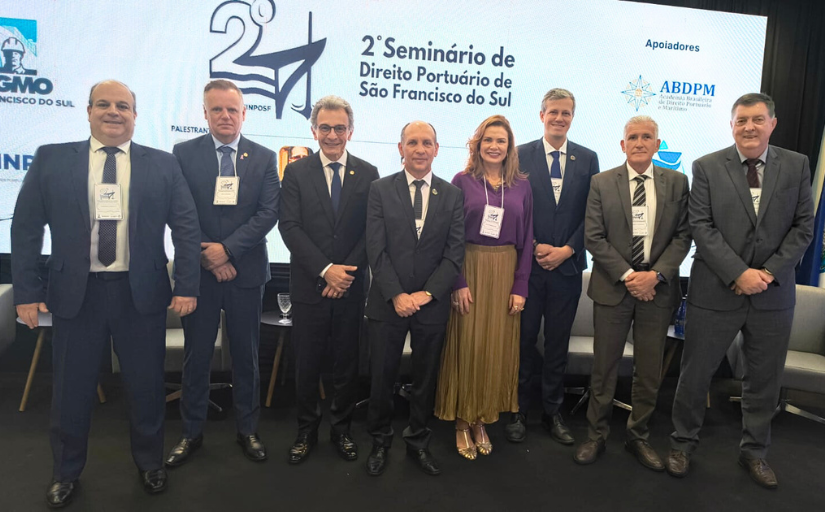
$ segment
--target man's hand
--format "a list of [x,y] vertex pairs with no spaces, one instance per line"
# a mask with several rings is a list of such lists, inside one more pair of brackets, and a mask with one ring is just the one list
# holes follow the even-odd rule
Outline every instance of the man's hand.
[[509,315],[515,315],[523,311],[526,300],[525,297],[519,296],[520,295],[511,294],[509,300]]
[[470,310],[470,305],[474,302],[469,287],[465,287],[452,292],[451,299],[452,306],[462,315],[468,314]]
[[655,271],[647,271],[645,272],[633,272],[625,278],[624,284],[633,297],[642,301],[651,301],[656,296],[655,287],[659,282]]
[[21,304],[16,306],[17,315],[31,330],[39,326],[38,316],[38,312],[47,313],[49,312],[44,302],[37,303]]
[[185,316],[193,312],[197,306],[197,297],[189,297],[173,296],[168,309],[172,310],[181,317]]
[[760,293],[766,290],[769,283],[773,281],[773,277],[760,270],[749,268],[738,277],[730,288],[735,291],[736,295],[752,295]]
[[406,293],[401,293],[392,298],[396,313],[401,317],[410,317],[420,309],[411,295]]
[[216,277],[218,282],[225,282],[233,280],[237,275],[237,271],[231,263],[227,261],[226,263],[215,268],[211,271]]
[[341,298],[354,281],[354,277],[347,272],[353,272],[357,270],[357,266],[340,265],[334,264],[327,269],[323,277],[328,284],[322,293],[322,296],[332,298]]
[[546,270],[553,270],[574,254],[573,249],[569,246],[556,247],[548,244],[538,244],[535,249],[534,253],[537,261],[542,268]]
[[229,261],[229,258],[224,247],[221,243],[217,243],[201,242],[201,266],[207,270],[211,271]]
[[423,291],[419,291],[409,295],[413,298],[418,310],[422,306],[427,304],[433,300],[432,296]]

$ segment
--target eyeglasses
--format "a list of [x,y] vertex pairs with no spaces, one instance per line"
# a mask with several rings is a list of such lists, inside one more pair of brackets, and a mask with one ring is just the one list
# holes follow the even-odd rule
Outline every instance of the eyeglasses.
[[342,135],[346,133],[349,128],[345,125],[337,125],[333,127],[325,124],[321,124],[323,125],[318,126],[317,130],[324,134],[329,134],[333,129],[336,135]]

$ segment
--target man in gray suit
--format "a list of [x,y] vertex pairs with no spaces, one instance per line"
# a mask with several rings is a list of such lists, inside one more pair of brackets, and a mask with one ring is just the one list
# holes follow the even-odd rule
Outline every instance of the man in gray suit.
[[655,408],[660,381],[664,346],[670,320],[681,299],[679,268],[691,245],[687,219],[688,181],[685,174],[652,165],[652,160],[660,145],[657,122],[647,116],[635,116],[626,123],[621,147],[627,158],[626,164],[592,177],[585,218],[584,246],[593,256],[594,265],[587,294],[594,300],[594,363],[591,379],[591,392],[587,416],[589,424],[588,439],[578,447],[573,459],[580,464],[593,464],[605,448],[617,379],[617,371],[631,323],[634,328],[634,356],[635,368],[632,386],[632,411],[627,423],[626,447],[645,466],[656,471],[665,470],[662,461],[647,441],[649,434],[647,424]]
[[666,462],[668,473],[681,478],[688,472],[691,453],[696,447],[705,412],[705,399],[711,379],[733,338],[740,330],[744,336],[743,351],[747,366],[742,393],[743,434],[740,444],[739,463],[759,485],[770,489],[777,486],[776,477],[764,459],[770,443],[770,424],[778,399],[795,305],[794,268],[801,259],[813,235],[813,210],[809,164],[806,156],[770,145],[769,138],[776,125],[773,100],[767,95],[754,93],[741,96],[733,105],[731,124],[735,145],[700,158],[694,162],[692,191],[689,203],[689,223],[697,247],[691,271],[683,359],[672,415],[675,430],[671,436],[672,450]]

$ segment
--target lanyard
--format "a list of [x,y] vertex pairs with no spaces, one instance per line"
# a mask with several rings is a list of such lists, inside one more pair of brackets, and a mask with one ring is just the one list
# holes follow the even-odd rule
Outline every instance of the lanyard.
[[[486,174],[484,177],[485,183],[484,187],[486,204],[489,205],[489,198],[486,184],[487,186],[488,180],[487,182]],[[503,176],[501,181],[502,193],[501,208],[503,211],[504,207],[504,189]]]

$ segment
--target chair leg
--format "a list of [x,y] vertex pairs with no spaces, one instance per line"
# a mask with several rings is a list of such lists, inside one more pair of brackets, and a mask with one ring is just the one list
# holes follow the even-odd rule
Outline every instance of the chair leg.
[[321,401],[326,399],[324,386],[322,380],[319,380],[319,393]]
[[180,390],[174,391],[174,392],[167,395],[166,396],[166,403],[176,400],[180,399],[182,394],[182,390],[178,389]]
[[19,412],[23,412],[25,411],[30,391],[35,371],[39,360],[45,336],[45,329],[41,327],[39,331],[34,352],[31,363],[21,402],[19,408]]
[[803,417],[807,419],[815,421],[822,424],[825,424],[825,418],[818,416],[807,411],[805,411],[791,404],[788,401],[784,400],[780,402],[780,409],[789,413]]
[[590,390],[588,387],[582,394],[581,398],[571,411],[571,415],[574,415],[576,413],[578,409],[582,407],[588,399],[590,394]]
[[279,366],[282,355],[284,342],[285,333],[283,329],[282,329],[277,346],[270,378],[267,395],[265,403],[265,407],[271,407],[271,404],[274,392],[274,387],[276,380]]
[[98,397],[101,404],[107,403],[106,402],[106,397],[102,388],[100,384],[98,382],[97,391]]

